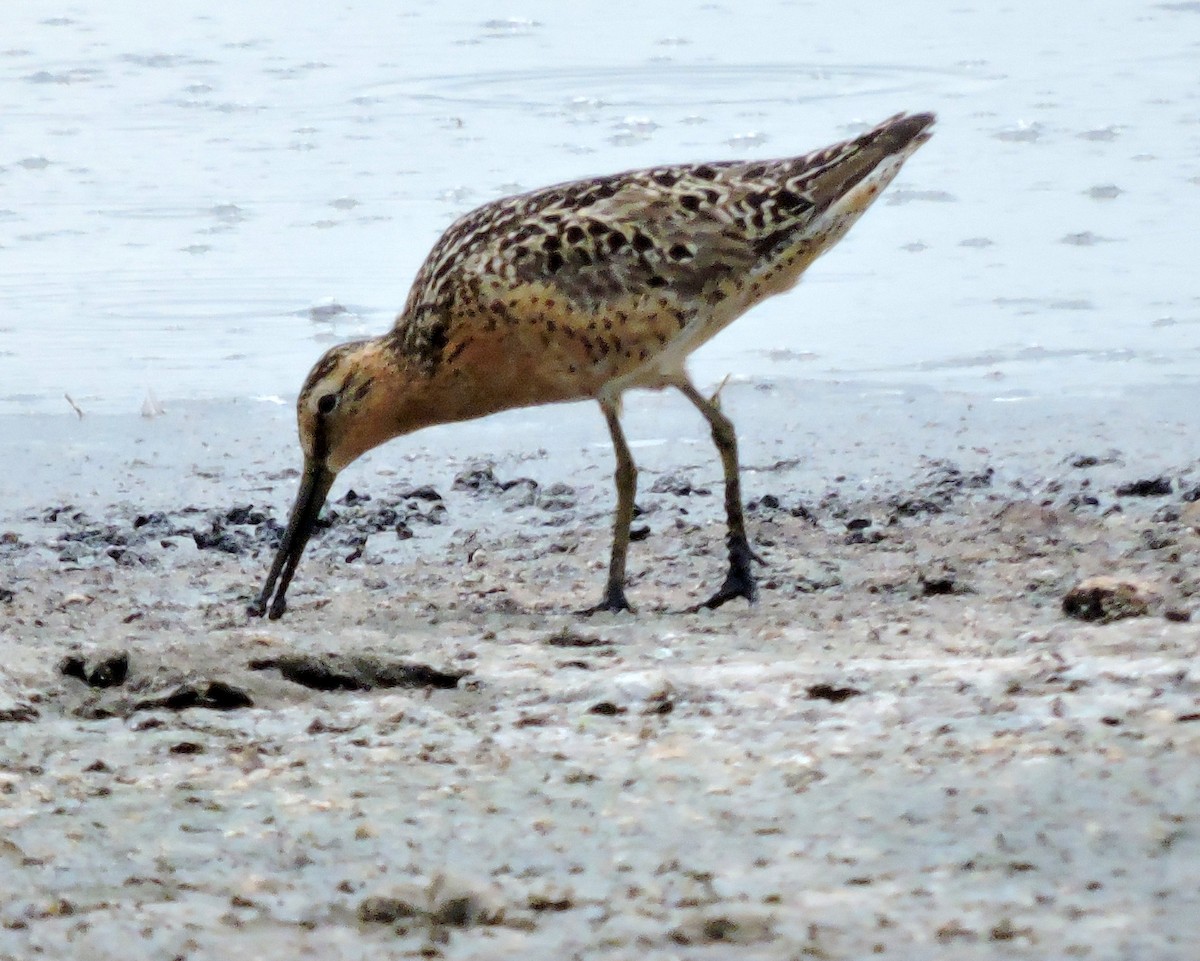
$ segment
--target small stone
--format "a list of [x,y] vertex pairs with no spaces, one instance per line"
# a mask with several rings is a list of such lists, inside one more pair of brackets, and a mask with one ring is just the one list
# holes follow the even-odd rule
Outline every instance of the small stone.
[[405,899],[385,896],[370,896],[361,901],[357,910],[357,918],[361,923],[391,924],[403,918],[417,917],[426,912]]
[[1099,575],[1085,579],[1069,590],[1061,602],[1065,615],[1081,620],[1108,623],[1125,618],[1147,615],[1160,599],[1158,589],[1146,582],[1109,575]]
[[452,483],[452,490],[469,491],[482,494],[489,494],[501,491],[503,487],[496,477],[493,465],[486,463],[476,463],[456,475]]
[[921,594],[927,597],[967,593],[967,588],[959,581],[957,573],[947,563],[932,565],[918,573],[918,580]]
[[590,648],[608,645],[613,642],[598,635],[584,634],[569,626],[564,626],[547,637],[545,641],[550,646],[562,648]]
[[674,473],[667,473],[659,476],[649,488],[650,493],[670,494],[676,496],[707,496],[711,494],[711,490],[703,487],[694,487],[686,476]]
[[128,674],[129,662],[129,654],[125,651],[118,651],[100,658],[88,671],[87,682],[90,686],[97,688],[105,688],[123,685]]
[[813,785],[823,780],[828,776],[821,770],[811,765],[804,765],[796,765],[789,770],[785,770],[782,777],[784,785],[790,790],[796,793],[804,793]]
[[192,708],[199,708],[224,711],[252,707],[253,701],[249,694],[243,690],[220,680],[182,684],[163,696],[139,701],[134,706],[134,710],[145,710],[162,709],[180,711]]
[[553,512],[566,510],[575,506],[577,498],[574,488],[562,483],[555,483],[544,489],[538,497],[536,502],[538,507],[543,510]]
[[841,687],[824,683],[820,683],[806,687],[806,696],[810,699],[826,700],[835,703],[839,703],[853,697],[862,695],[864,691],[851,687]]
[[60,662],[58,669],[60,674],[86,682],[86,664],[85,660],[81,655],[75,654],[65,656]]
[[788,576],[794,579],[795,589],[798,593],[808,594],[827,590],[841,586],[843,581],[837,566],[830,561],[810,558],[800,558],[794,564]]
[[416,488],[408,489],[399,493],[398,498],[402,500],[414,499],[428,501],[441,501],[443,498],[437,490],[429,485],[423,485]]
[[90,661],[78,654],[67,655],[59,664],[59,672],[64,676],[78,679],[95,688],[105,688],[119,686],[123,684],[128,674],[129,658],[127,651],[118,651],[100,655]]
[[1162,476],[1153,478],[1143,479],[1120,485],[1116,489],[1117,496],[1127,497],[1131,496],[1142,497],[1168,496],[1172,491],[1172,484],[1169,478]]
[[1070,454],[1065,458],[1064,462],[1077,469],[1085,469],[1103,465],[1123,465],[1123,459],[1119,450],[1110,449],[1102,452],[1085,453],[1076,451]]
[[30,704],[21,703],[10,707],[0,708],[0,723],[31,723],[39,718],[39,712]]
[[504,906],[496,890],[479,887],[476,883],[462,879],[449,878],[439,874],[432,879],[427,889],[428,906],[428,919],[433,927],[465,927],[496,924],[503,920]]
[[430,913],[430,919],[433,923],[455,927],[466,927],[479,921],[483,912],[475,898],[470,895],[454,895],[441,900]]
[[576,905],[573,895],[569,892],[545,891],[530,893],[527,899],[527,907],[536,912],[560,912],[569,910]]
[[[261,511],[254,509],[252,505],[231,508],[225,515],[226,523],[238,525],[252,525],[256,526],[268,520],[268,515]],[[135,527],[140,526],[135,520]],[[152,518],[156,515],[146,515]]]
[[679,945],[707,945],[718,944],[747,945],[772,941],[776,936],[771,918],[765,916],[743,912],[730,911],[718,914],[698,914],[687,919],[669,932],[670,939]]
[[539,486],[532,478],[519,478],[504,484],[503,489],[503,501],[505,505],[505,510],[512,511],[531,506],[537,502]]
[[1017,928],[1010,918],[1005,917],[1000,919],[990,930],[988,938],[992,941],[1010,941],[1020,937],[1029,938],[1032,934],[1032,928]]
[[958,940],[977,940],[978,936],[977,932],[965,926],[958,920],[954,919],[940,926],[935,933],[936,939],[943,944]]

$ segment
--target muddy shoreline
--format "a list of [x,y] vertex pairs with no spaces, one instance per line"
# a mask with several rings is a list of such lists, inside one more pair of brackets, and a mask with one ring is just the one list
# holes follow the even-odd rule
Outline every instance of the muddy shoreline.
[[[683,615],[722,575],[719,473],[697,424],[673,425],[671,406],[653,398],[630,411],[676,441],[634,449],[644,468],[629,588],[638,615],[581,619],[572,612],[595,601],[607,556],[611,464],[590,423],[576,436],[531,422],[531,435],[556,438],[543,455],[516,426],[498,450],[478,424],[451,450],[430,440],[345,480],[304,563],[283,621],[246,618],[291,495],[286,436],[214,479],[204,500],[155,488],[155,497],[43,503],[8,516],[2,539],[2,857],[10,891],[0,904],[0,957],[85,951],[92,957],[224,957],[232,950],[358,952],[455,958],[512,956],[651,957],[864,957],[952,951],[955,957],[1187,957],[1195,939],[1200,683],[1194,673],[1200,581],[1200,466],[1174,449],[1128,429],[1125,450],[1097,431],[1079,442],[1086,411],[1120,422],[1088,400],[1056,434],[1018,422],[982,437],[975,401],[905,399],[886,407],[827,392],[816,457],[842,463],[844,473],[814,477],[812,459],[778,456],[796,398],[749,387],[730,393],[734,419],[741,407],[751,533],[763,558],[761,603]],[[1088,621],[1064,614],[1063,596],[1095,574],[1124,578],[1148,589],[1141,616]],[[889,475],[870,466],[898,438],[919,452]],[[966,438],[936,428],[937,417],[973,426]]]

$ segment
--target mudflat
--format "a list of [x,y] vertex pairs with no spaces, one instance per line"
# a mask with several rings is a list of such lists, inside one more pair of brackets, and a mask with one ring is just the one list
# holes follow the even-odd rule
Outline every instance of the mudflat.
[[[397,441],[343,479],[280,622],[247,618],[295,483],[288,411],[185,407],[153,420],[26,422],[41,439],[0,528],[0,855],[7,884],[0,905],[0,957],[224,958],[231,954],[411,957],[766,958],[883,956],[1185,958],[1196,948],[1200,687],[1196,678],[1200,471],[1186,446],[1185,399],[1169,390],[1007,405],[933,392],[759,382],[728,386],[725,407],[741,427],[751,535],[762,558],[760,603],[686,614],[724,573],[720,473],[698,418],[662,397],[635,398],[628,428],[642,469],[629,593],[637,615],[579,618],[602,587],[611,507],[611,458],[598,417],[577,407],[517,414]],[[71,435],[95,484],[85,490],[51,456]],[[1100,575],[1099,587],[1063,607],[1073,588]]]

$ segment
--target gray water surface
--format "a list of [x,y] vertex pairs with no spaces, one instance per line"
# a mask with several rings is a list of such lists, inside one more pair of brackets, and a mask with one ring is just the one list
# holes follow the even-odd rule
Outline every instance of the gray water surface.
[[1200,17],[1193,4],[985,3],[657,3],[621,13],[608,3],[311,4],[283,8],[219,1],[151,10],[140,4],[7,4],[0,62],[0,413],[70,413],[64,393],[87,412],[135,413],[152,400],[291,398],[311,363],[330,342],[388,328],[426,251],[455,216],[493,197],[569,178],[667,161],[784,155],[825,145],[901,109],[938,110],[938,134],[841,246],[815,265],[800,290],[759,307],[695,357],[697,378],[783,376],[822,380],[876,379],[953,387],[1000,398],[1194,381],[1200,373],[1200,276],[1194,268],[1194,226],[1200,219],[1200,89],[1194,80]]

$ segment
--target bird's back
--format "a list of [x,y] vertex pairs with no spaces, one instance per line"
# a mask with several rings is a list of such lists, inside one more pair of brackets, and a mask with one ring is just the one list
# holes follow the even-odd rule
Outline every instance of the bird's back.
[[834,244],[891,180],[907,157],[929,137],[932,114],[898,115],[857,137],[800,157],[768,161],[721,162],[664,166],[557,185],[489,203],[463,216],[446,231],[419,272],[393,335],[398,345],[433,370],[497,335],[518,355],[526,342],[534,353],[543,353],[564,339],[562,362],[582,381],[581,397],[599,382],[632,375],[639,367],[672,366],[759,300],[792,286],[815,257]]

